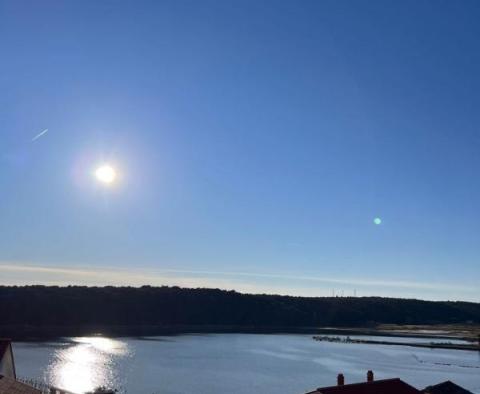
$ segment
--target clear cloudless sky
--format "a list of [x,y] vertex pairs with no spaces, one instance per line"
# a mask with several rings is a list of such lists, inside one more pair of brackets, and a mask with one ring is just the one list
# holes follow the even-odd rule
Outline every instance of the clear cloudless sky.
[[[223,287],[246,291],[315,295],[378,295],[480,301],[480,3],[476,1],[85,1],[0,1],[0,283],[173,284]],[[101,186],[91,173],[102,163],[110,163],[119,174],[116,183]]]

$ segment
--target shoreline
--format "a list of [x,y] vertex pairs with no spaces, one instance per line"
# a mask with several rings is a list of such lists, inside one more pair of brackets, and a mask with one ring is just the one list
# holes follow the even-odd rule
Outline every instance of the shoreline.
[[[328,335],[340,335],[345,336],[356,335],[410,338],[432,338],[448,340],[464,340],[468,342],[467,347],[475,347],[478,351],[478,337],[480,330],[480,326],[429,326],[429,330],[409,326],[407,331],[406,326],[397,326],[386,329],[381,326],[375,327],[298,327],[286,326],[200,325],[112,325],[54,326],[6,325],[0,327],[0,337],[9,338],[15,341],[40,341],[63,338],[85,336],[138,337],[168,336],[186,334],[217,334],[222,333],[265,334],[311,334],[315,336]],[[394,340],[390,341],[380,341],[370,340],[374,343],[381,344],[396,344]],[[422,347],[430,347],[428,342]],[[397,344],[405,345],[404,341]]]
[[225,333],[236,334],[318,334],[318,327],[270,327],[248,326],[222,325],[182,325],[160,326],[103,326],[91,325],[89,326],[45,326],[41,327],[25,326],[0,326],[0,338],[7,338],[18,342],[41,341],[52,340],[71,337],[94,336],[104,336],[116,338],[126,337],[137,338],[160,336],[170,336],[186,334],[220,334]]
[[[384,345],[395,346],[404,346],[424,348],[437,349],[462,350],[471,351],[475,351],[480,352],[480,346],[476,344],[472,343],[468,344],[438,343],[431,342],[427,343],[404,342],[388,341],[383,340],[381,341],[361,339],[355,339],[335,337],[319,336],[313,336],[312,338],[317,341],[335,342],[339,343],[352,344]],[[436,338],[443,339],[438,337]]]

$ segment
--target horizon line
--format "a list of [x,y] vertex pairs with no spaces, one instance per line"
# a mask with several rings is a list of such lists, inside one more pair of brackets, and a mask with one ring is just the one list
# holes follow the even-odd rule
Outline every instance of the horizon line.
[[[136,270],[125,267],[106,267],[79,266],[73,267],[5,262],[0,262],[0,271],[10,273],[10,278],[1,278],[2,285],[32,285],[33,281],[28,278],[28,273],[40,274],[40,278],[35,280],[33,285],[77,286],[123,286],[138,287],[147,285],[154,286],[175,286],[187,288],[212,288],[226,290],[234,290],[241,293],[250,294],[265,294],[310,297],[332,297],[332,288],[324,286],[311,288],[311,283],[316,283],[344,285],[337,293],[333,292],[333,296],[346,297],[379,297],[417,299],[436,301],[448,301],[444,298],[422,295],[421,293],[455,292],[463,294],[463,297],[456,296],[449,300],[454,301],[480,302],[478,298],[468,296],[467,294],[478,294],[477,287],[469,286],[461,286],[454,284],[364,279],[346,279],[278,273],[262,273],[229,271],[196,270],[140,268]],[[307,284],[303,286],[283,286],[273,282],[283,281],[292,280]],[[256,279],[246,282],[245,278]],[[404,294],[408,289],[410,293]]]

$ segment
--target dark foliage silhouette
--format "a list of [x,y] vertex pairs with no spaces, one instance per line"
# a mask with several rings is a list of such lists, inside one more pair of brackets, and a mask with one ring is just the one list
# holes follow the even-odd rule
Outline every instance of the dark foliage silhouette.
[[128,334],[140,335],[150,333],[145,327],[212,326],[251,327],[255,328],[333,326],[366,326],[379,323],[412,324],[480,323],[480,304],[465,302],[437,302],[408,299],[399,299],[375,297],[335,297],[315,298],[268,295],[253,295],[215,289],[186,289],[175,287],[87,287],[71,286],[65,287],[28,286],[24,287],[0,287],[0,335],[13,336],[33,334],[40,332],[63,335],[74,334],[86,327],[137,327]]

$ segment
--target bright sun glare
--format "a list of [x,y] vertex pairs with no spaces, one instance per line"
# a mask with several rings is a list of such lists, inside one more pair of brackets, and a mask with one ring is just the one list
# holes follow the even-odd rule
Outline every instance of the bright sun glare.
[[97,168],[95,172],[95,176],[97,180],[105,184],[110,184],[114,182],[117,176],[115,169],[111,166],[107,164],[104,164]]

